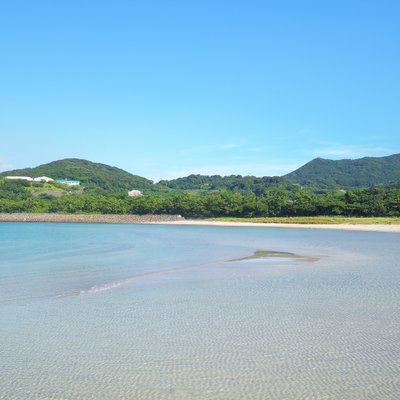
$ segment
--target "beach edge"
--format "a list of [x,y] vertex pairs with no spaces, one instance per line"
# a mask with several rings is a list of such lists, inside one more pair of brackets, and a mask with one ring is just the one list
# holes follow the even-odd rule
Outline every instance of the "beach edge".
[[310,224],[288,223],[272,223],[250,222],[240,222],[218,221],[196,220],[189,220],[181,219],[183,220],[173,221],[158,222],[159,224],[178,225],[207,226],[236,227],[263,227],[278,228],[321,229],[340,230],[353,231],[376,232],[396,233],[400,233],[400,225],[378,224]]
[[0,213],[0,222],[25,222],[29,223],[40,222],[71,223],[93,223],[116,224],[151,224],[170,225],[193,226],[241,227],[258,227],[304,229],[317,229],[340,230],[353,231],[376,232],[400,233],[400,224],[352,224],[348,223],[338,224],[279,223],[275,222],[242,222],[202,220],[186,219],[179,215],[126,215],[104,214],[74,214],[24,213]]

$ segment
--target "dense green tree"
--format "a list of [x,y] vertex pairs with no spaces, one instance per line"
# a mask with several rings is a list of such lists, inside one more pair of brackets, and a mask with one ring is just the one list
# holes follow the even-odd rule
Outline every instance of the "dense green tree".
[[289,190],[279,186],[263,190],[259,196],[253,191],[238,191],[218,190],[201,195],[186,191],[176,190],[164,194],[151,193],[147,195],[132,198],[124,194],[96,194],[92,192],[80,194],[75,192],[67,193],[59,198],[45,193],[41,195],[32,196],[30,182],[20,181],[7,181],[0,178],[0,212],[8,213],[17,212],[89,213],[116,214],[179,214],[185,217],[215,217],[222,216],[245,217],[280,216],[344,215],[349,216],[400,216],[400,189],[387,188],[356,189],[345,191],[329,191],[316,194],[305,189]]

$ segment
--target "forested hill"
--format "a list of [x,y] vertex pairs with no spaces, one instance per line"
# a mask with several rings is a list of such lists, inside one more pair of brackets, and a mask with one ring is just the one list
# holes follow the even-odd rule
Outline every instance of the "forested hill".
[[345,188],[349,188],[381,186],[397,186],[400,182],[400,154],[383,157],[366,157],[359,159],[352,160],[348,159],[338,160],[332,160],[320,158],[314,159],[298,169],[284,176],[284,177],[295,183],[305,186],[312,186],[322,188],[331,188],[336,187]]
[[135,189],[144,191],[153,189],[153,182],[145,178],[131,174],[119,168],[103,164],[80,159],[70,158],[61,160],[55,161],[32,168],[19,169],[0,173],[4,176],[28,176],[33,177],[46,176],[55,179],[60,178],[67,179],[80,180],[82,185],[87,189],[98,190],[109,192],[117,192]]
[[243,191],[252,192],[259,196],[266,188],[279,187],[291,190],[295,185],[288,180],[278,177],[260,177],[235,175],[225,176],[215,175],[211,176],[201,175],[195,175],[193,174],[188,176],[171,180],[162,180],[157,185],[166,187],[177,190],[192,190],[213,191],[217,190],[238,191]]
[[163,180],[156,184],[145,178],[135,175],[116,167],[80,159],[72,158],[55,161],[32,168],[26,168],[3,172],[1,176],[14,175],[20,175],[33,177],[46,176],[55,179],[59,178],[80,180],[86,192],[111,193],[119,193],[134,189],[140,190],[146,194],[150,192],[167,193],[174,191],[191,191],[205,194],[211,192],[221,190],[247,192],[252,192],[258,196],[263,195],[267,190],[283,189],[293,193],[299,189],[299,185],[308,187],[312,192],[317,192],[321,189],[341,188],[346,189],[352,188],[387,187],[400,187],[400,153],[385,157],[369,157],[353,160],[332,160],[317,158],[309,162],[295,171],[281,177],[261,177],[234,175],[226,176],[214,175],[210,176],[200,175],[192,175],[171,180]]
[[[378,188],[341,190],[321,190],[314,186],[315,190],[310,186],[312,179],[325,185],[356,186],[366,185],[389,186],[386,182],[393,181],[399,172],[394,161],[400,159],[400,155],[385,158],[386,171],[380,175],[376,173],[382,167],[379,162],[383,159],[371,159],[377,163],[373,169],[370,165],[371,158],[352,161],[346,160],[345,168],[353,169],[353,177],[336,166],[342,166],[344,161],[340,162],[318,159],[311,162],[292,174],[301,172],[310,168],[310,177],[301,183],[309,188],[302,188],[299,184],[290,182],[287,178],[273,177],[258,177],[234,175],[223,177],[217,175],[211,176],[194,175],[169,181],[164,181],[154,184],[149,180],[131,174],[118,168],[79,159],[65,159],[36,167],[5,172],[0,175],[23,175],[32,177],[47,176],[53,178],[78,179],[83,185],[70,187],[56,182],[33,182],[25,180],[8,180],[0,176],[0,213],[19,213],[24,212],[47,213],[92,213],[115,214],[179,214],[185,217],[261,217],[339,215],[352,216],[400,216],[400,189],[382,187]],[[325,170],[331,171],[329,178],[342,175],[349,180],[324,181],[320,174]],[[140,189],[145,196],[129,197],[127,191],[131,189]],[[357,175],[366,179],[356,180]]]

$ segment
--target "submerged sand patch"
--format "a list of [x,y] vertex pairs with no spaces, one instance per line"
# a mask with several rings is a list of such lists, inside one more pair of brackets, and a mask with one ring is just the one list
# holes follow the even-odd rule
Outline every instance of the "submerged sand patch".
[[252,255],[236,259],[228,260],[228,262],[236,262],[250,260],[267,258],[270,259],[276,258],[281,259],[289,259],[310,262],[315,262],[319,260],[319,257],[299,255],[294,253],[265,250],[256,250]]

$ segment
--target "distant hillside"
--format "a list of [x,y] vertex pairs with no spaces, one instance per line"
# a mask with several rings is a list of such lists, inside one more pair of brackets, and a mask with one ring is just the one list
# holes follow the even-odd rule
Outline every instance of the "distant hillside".
[[121,169],[103,164],[80,159],[71,158],[56,161],[33,168],[27,168],[4,172],[0,175],[7,176],[12,176],[19,175],[35,177],[43,176],[47,176],[54,179],[61,178],[79,180],[81,181],[81,185],[90,190],[98,190],[106,192],[118,192],[136,189],[144,191],[152,189],[153,185],[152,181],[136,175],[133,175]]
[[400,187],[400,153],[385,157],[369,157],[353,160],[331,160],[319,158],[314,159],[298,169],[282,177],[261,177],[234,175],[226,176],[214,175],[210,176],[200,175],[192,175],[171,180],[163,180],[156,184],[145,178],[131,174],[119,168],[99,163],[73,158],[55,161],[35,167],[2,172],[0,176],[14,175],[22,175],[34,177],[47,176],[55,179],[59,178],[80,180],[86,192],[113,193],[125,192],[129,190],[136,189],[146,192],[170,193],[175,190],[205,193],[219,190],[252,192],[259,195],[272,188],[281,188],[295,193],[298,189],[298,185],[307,186],[317,192],[321,189],[340,188],[364,188],[376,186],[395,187]]
[[188,176],[171,180],[162,180],[157,185],[166,187],[177,190],[197,190],[208,191],[223,190],[232,191],[236,190],[241,191],[251,191],[257,194],[261,194],[266,188],[275,187],[283,187],[290,190],[294,185],[289,181],[280,177],[261,177],[234,175],[226,176],[214,175],[210,176],[202,175],[195,175],[193,174]]
[[284,176],[284,177],[295,183],[305,186],[313,186],[325,188],[337,187],[348,188],[382,186],[396,186],[400,181],[400,154],[383,157],[366,157],[359,159],[352,160],[348,159],[338,160],[331,160],[320,158],[314,159],[298,169]]

